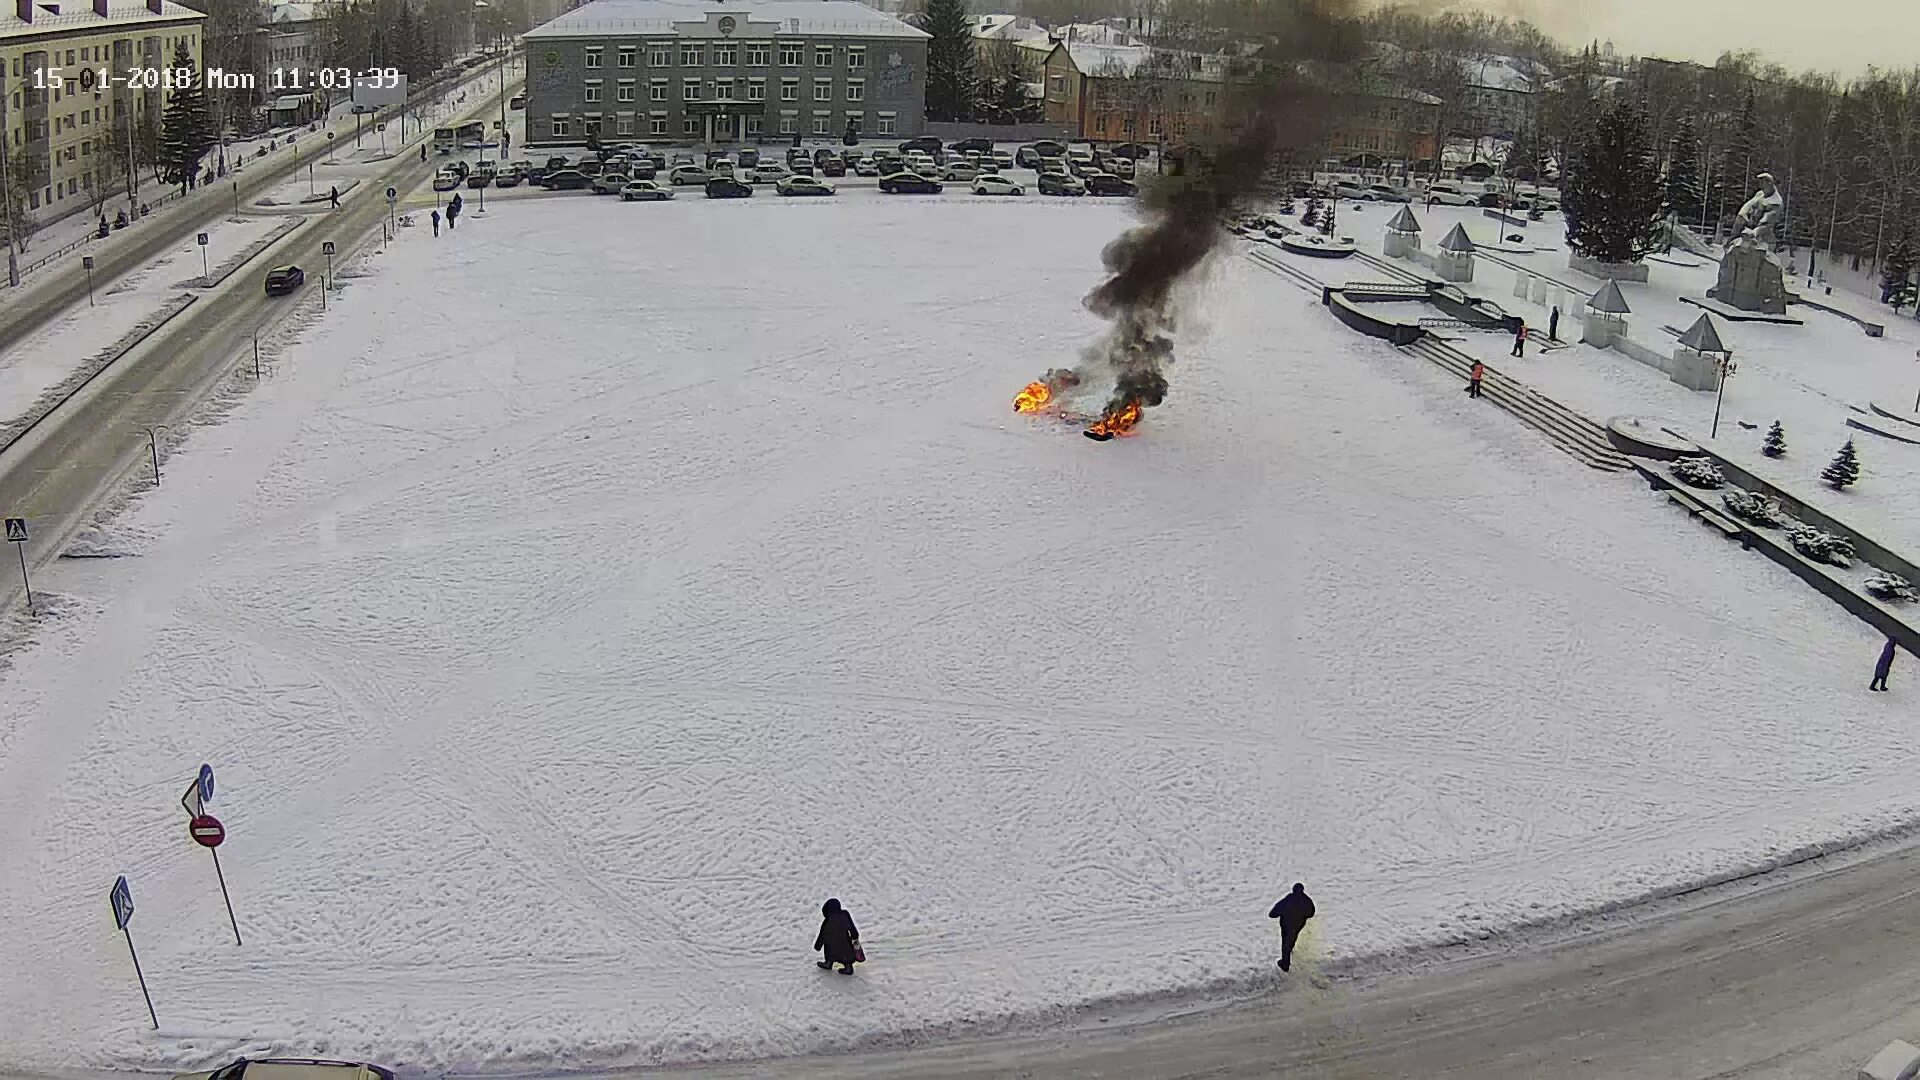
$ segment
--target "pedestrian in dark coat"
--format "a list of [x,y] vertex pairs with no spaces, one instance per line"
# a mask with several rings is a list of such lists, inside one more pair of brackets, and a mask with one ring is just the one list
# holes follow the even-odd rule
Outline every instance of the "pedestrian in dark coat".
[[441,212],[436,208],[431,214],[431,219],[433,230],[433,235],[437,237],[440,229],[441,219]]
[[1282,936],[1282,956],[1277,963],[1282,971],[1290,970],[1291,953],[1304,926],[1315,914],[1314,904],[1305,892],[1303,883],[1295,883],[1290,893],[1275,904],[1269,912],[1269,918],[1279,919]]
[[1896,649],[1896,642],[1890,637],[1886,642],[1876,662],[1873,681],[1870,685],[1870,690],[1879,691],[1888,691],[1887,681]]
[[1528,334],[1526,325],[1522,321],[1516,329],[1512,353],[1513,357],[1523,357]]
[[1549,329],[1549,342],[1559,341],[1557,332],[1560,319],[1560,309],[1556,304],[1552,309],[1550,316]]
[[340,198],[337,186],[330,187],[330,203],[332,209],[338,209],[340,205]]
[[457,217],[463,205],[463,201],[460,195],[456,194],[449,203],[447,209],[446,219],[449,230],[455,227]]
[[829,899],[822,906],[823,921],[813,948],[823,951],[824,959],[816,963],[823,971],[839,964],[839,974],[848,975],[853,973],[853,965],[859,958],[859,938],[858,931],[849,913],[845,911],[838,899]]

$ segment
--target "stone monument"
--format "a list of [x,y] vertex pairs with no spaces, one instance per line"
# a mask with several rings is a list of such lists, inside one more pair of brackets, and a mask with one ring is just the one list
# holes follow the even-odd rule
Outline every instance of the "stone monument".
[[1707,293],[1711,298],[1742,310],[1783,316],[1788,308],[1783,269],[1773,254],[1776,233],[1784,213],[1784,201],[1771,175],[1763,172],[1758,176],[1762,187],[1741,209],[1737,216],[1741,231],[1729,245],[1721,261],[1717,284]]

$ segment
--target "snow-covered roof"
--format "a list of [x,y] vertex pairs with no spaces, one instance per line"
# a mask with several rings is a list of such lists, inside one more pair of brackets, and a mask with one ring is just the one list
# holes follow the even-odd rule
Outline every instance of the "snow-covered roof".
[[1703,311],[1698,319],[1679,339],[1680,344],[1701,353],[1726,353],[1730,351],[1723,345],[1709,314]]
[[32,6],[31,21],[19,19],[15,4],[7,4],[0,12],[0,38],[20,37],[148,23],[174,22],[205,19],[205,14],[169,0],[162,0],[159,14],[150,10],[144,0],[110,0],[106,16],[97,15],[90,0],[37,0]]
[[522,35],[526,39],[601,37],[629,35],[674,35],[683,27],[707,25],[709,14],[729,15],[744,24],[740,36],[744,38],[755,23],[773,24],[772,34],[814,34],[922,39],[932,36],[891,15],[851,0],[750,0],[741,3],[722,0],[592,0]]
[[273,24],[296,23],[312,21],[319,17],[316,12],[318,5],[305,3],[278,3],[268,9],[268,23]]
[[1205,81],[1217,81],[1225,78],[1224,58],[1193,53],[1154,49],[1144,45],[1107,45],[1063,42],[1060,46],[1066,50],[1076,69],[1083,75],[1094,77],[1128,77],[1145,70],[1147,74],[1158,77]]
[[1589,301],[1589,306],[1597,312],[1612,314],[1629,314],[1631,310],[1616,281],[1608,279]]
[[989,14],[976,17],[972,33],[976,39],[1005,40],[1021,44],[1035,43],[1050,48],[1053,33],[1026,17],[1001,14]]
[[1466,61],[1465,66],[1468,84],[1474,87],[1525,93],[1532,93],[1542,79],[1528,73],[1535,69],[1529,61],[1510,56],[1490,56]]
[[1420,224],[1413,213],[1409,204],[1402,204],[1398,212],[1388,224],[1387,228],[1394,231],[1416,233],[1422,230]]
[[1473,242],[1465,231],[1462,224],[1456,223],[1453,227],[1440,242],[1438,246],[1442,250],[1454,253],[1471,253],[1477,250]]

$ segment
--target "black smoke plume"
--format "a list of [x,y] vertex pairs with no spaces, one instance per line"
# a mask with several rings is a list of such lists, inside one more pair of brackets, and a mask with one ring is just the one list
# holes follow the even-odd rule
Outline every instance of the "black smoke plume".
[[1115,384],[1103,418],[1111,422],[1160,404],[1166,396],[1182,291],[1226,237],[1222,221],[1242,213],[1268,193],[1275,169],[1316,160],[1341,97],[1335,92],[1340,71],[1358,52],[1357,26],[1344,17],[1352,0],[1269,0],[1242,31],[1265,43],[1257,58],[1234,62],[1214,137],[1193,146],[1167,149],[1173,173],[1149,181],[1140,199],[1143,222],[1111,242],[1101,255],[1109,276],[1084,299],[1087,308],[1113,323],[1108,332],[1083,355],[1082,377],[1104,370]]

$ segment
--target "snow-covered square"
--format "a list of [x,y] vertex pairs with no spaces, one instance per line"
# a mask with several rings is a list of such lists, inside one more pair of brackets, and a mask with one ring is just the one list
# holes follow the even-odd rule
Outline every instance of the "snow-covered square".
[[[1127,213],[1096,201],[892,198],[850,191],[832,199],[627,204],[584,196],[509,200],[451,232],[405,229],[221,425],[200,428],[104,542],[129,558],[64,561],[36,585],[71,601],[0,683],[0,847],[1,1054],[17,1068],[206,1066],[239,1052],[358,1057],[424,1072],[594,1068],[810,1051],[1059,1020],[1084,1005],[1286,988],[1266,908],[1298,879],[1319,904],[1292,974],[1614,905],[1912,818],[1911,714],[1858,692],[1878,640],[1836,606],[1668,510],[1636,483],[1586,470],[1417,360],[1345,330],[1303,292],[1224,249],[1185,319],[1171,397],[1131,437],[1097,445],[1056,420],[1014,415],[1010,396],[1044,369],[1072,362],[1103,326],[1079,305]],[[179,796],[204,760],[218,769],[223,863],[246,944],[234,945],[207,855],[188,840]],[[816,971],[808,946],[830,895],[858,919],[869,960],[851,979]],[[124,872],[162,1030],[152,1033],[105,892]]]

